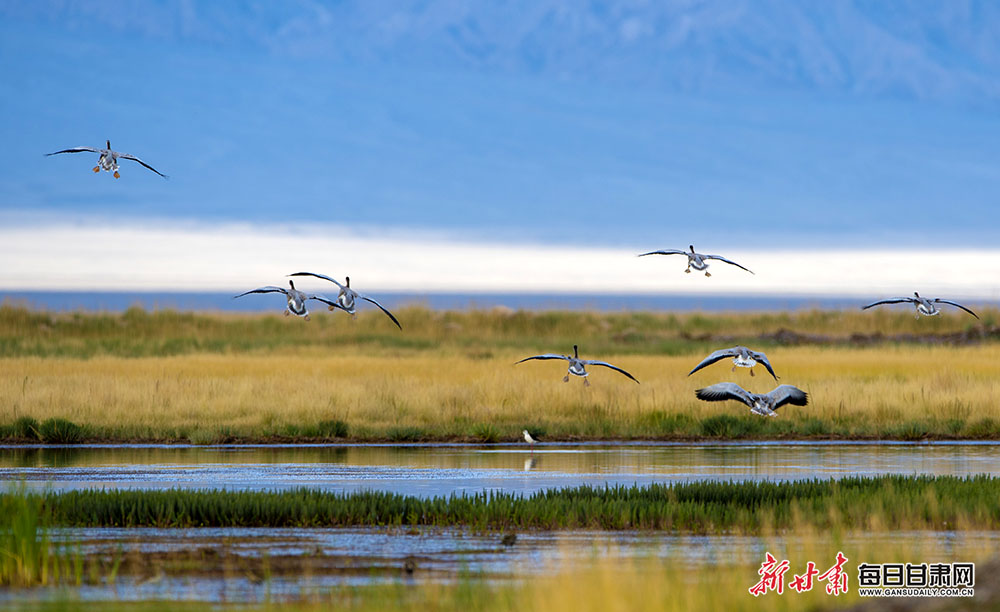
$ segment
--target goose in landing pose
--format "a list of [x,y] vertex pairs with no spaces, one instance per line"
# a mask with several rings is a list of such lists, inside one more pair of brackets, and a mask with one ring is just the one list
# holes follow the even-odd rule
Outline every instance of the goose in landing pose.
[[578,357],[578,346],[574,345],[574,356],[555,354],[545,354],[533,356],[523,359],[515,363],[515,365],[530,360],[543,360],[558,359],[565,360],[569,362],[568,374],[563,378],[563,382],[568,382],[570,374],[584,378],[584,385],[589,387],[589,382],[587,378],[589,375],[585,367],[587,365],[597,365],[606,367],[615,370],[638,383],[640,382],[625,370],[604,361],[592,360],[583,360]]
[[750,375],[754,376],[753,367],[759,363],[763,365],[776,381],[778,379],[764,353],[753,351],[743,346],[737,346],[731,348],[719,350],[712,353],[695,367],[688,375],[689,376],[695,372],[722,359],[729,357],[733,357],[733,371],[738,367],[750,368]]
[[273,286],[267,286],[259,288],[234,296],[234,299],[250,294],[279,293],[286,295],[287,299],[287,306],[284,312],[285,317],[291,314],[303,317],[306,321],[311,320],[306,305],[306,301],[311,299],[323,302],[329,306],[331,310],[335,307],[342,308],[339,304],[330,300],[324,296],[316,294],[307,294],[296,289],[293,282],[289,281],[290,289]]
[[686,251],[673,249],[655,251],[641,254],[638,256],[683,254],[687,256],[688,262],[685,272],[690,273],[692,268],[701,271],[705,271],[705,276],[710,278],[711,274],[706,270],[709,266],[707,261],[712,259],[721,261],[733,265],[753,274],[751,270],[719,255],[703,254],[695,252],[693,245],[689,245],[690,251]]
[[885,304],[904,303],[906,302],[913,303],[917,312],[917,319],[920,315],[931,316],[936,316],[941,312],[935,304],[939,303],[948,304],[959,308],[967,312],[979,320],[978,315],[968,308],[956,302],[940,298],[925,298],[918,295],[920,294],[914,291],[914,297],[906,297],[890,298],[874,302],[862,307],[862,310]]
[[695,391],[696,396],[700,399],[706,401],[717,401],[734,400],[742,402],[751,408],[751,413],[763,416],[776,416],[776,410],[787,403],[798,406],[805,406],[808,402],[808,395],[800,389],[791,385],[780,385],[766,394],[759,394],[746,391],[735,383],[722,382]]
[[[369,302],[376,306],[389,317],[400,330],[402,327],[394,315],[373,298],[358,293],[350,287],[350,277],[345,277],[346,285],[340,283],[334,279],[325,275],[308,272],[299,272],[288,275],[291,276],[310,276],[326,280],[335,284],[339,287],[340,291],[338,297],[336,298],[337,306],[353,316],[356,316],[356,299],[359,298]],[[328,309],[332,310],[335,308],[331,305]]]
[[102,169],[107,172],[113,172],[113,176],[117,179],[121,177],[118,171],[119,166],[117,162],[119,158],[135,161],[150,170],[164,178],[169,178],[157,170],[134,155],[118,152],[111,149],[110,141],[108,140],[104,149],[100,149],[92,147],[77,147],[46,154],[46,156],[50,156],[65,153],[93,152],[100,154],[98,165],[93,168],[93,172],[97,173]]

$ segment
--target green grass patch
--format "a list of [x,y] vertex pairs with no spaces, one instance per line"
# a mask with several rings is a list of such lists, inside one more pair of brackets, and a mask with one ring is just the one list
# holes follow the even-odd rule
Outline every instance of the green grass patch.
[[579,487],[544,491],[530,497],[498,493],[422,498],[379,492],[332,493],[306,489],[274,492],[88,490],[41,494],[6,494],[0,504],[23,503],[42,504],[56,525],[103,527],[325,527],[348,526],[465,526],[477,529],[657,529],[691,533],[744,532],[752,533],[798,527],[865,529],[1000,529],[1000,479],[988,476],[965,477],[883,476],[879,477],[783,482],[702,482],[641,487]]
[[60,418],[51,418],[42,422],[38,427],[38,436],[43,443],[50,444],[76,444],[82,442],[85,436],[84,430],[81,426],[66,419]]
[[18,438],[34,441],[39,440],[39,424],[37,420],[29,416],[21,416],[14,421],[11,428],[11,434]]

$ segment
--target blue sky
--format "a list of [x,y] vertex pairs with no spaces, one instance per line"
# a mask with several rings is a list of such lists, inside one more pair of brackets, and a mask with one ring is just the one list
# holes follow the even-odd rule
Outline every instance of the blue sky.
[[[992,2],[758,2],[572,3],[537,1],[501,3],[409,2],[314,3],[310,2],[0,2],[0,137],[0,218],[93,218],[251,223],[261,226],[296,223],[433,232],[473,239],[654,249],[751,239],[755,247],[870,246],[996,247],[1000,221],[1000,7]],[[127,161],[122,179],[89,173],[95,160],[81,154],[44,158],[44,153],[72,146],[102,144],[106,138],[172,176],[168,182]]]

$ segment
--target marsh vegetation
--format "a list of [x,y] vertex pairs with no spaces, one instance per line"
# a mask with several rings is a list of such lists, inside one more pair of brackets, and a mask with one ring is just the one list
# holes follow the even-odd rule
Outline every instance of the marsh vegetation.
[[495,492],[480,494],[425,498],[370,491],[341,494],[307,489],[274,492],[193,491],[89,490],[42,494],[7,494],[1,498],[5,504],[22,498],[45,509],[54,525],[98,527],[237,527],[460,526],[483,530],[538,529],[667,530],[686,533],[763,533],[780,531],[786,525],[808,526],[817,529],[927,529],[995,529],[1000,527],[1000,479],[989,476],[966,477],[884,476],[880,477],[780,482],[705,482],[637,487],[580,487],[546,490],[529,497]]
[[[372,312],[350,317],[318,317],[308,323],[269,315],[222,315],[130,310],[122,314],[38,313],[4,305],[0,311],[0,438],[30,442],[129,441],[233,442],[334,440],[407,442],[452,440],[488,443],[519,440],[523,428],[550,440],[835,438],[858,439],[995,439],[1000,437],[1000,345],[991,326],[995,311],[984,311],[985,328],[956,315],[917,320],[909,313],[806,312],[789,314],[687,315],[510,312],[504,311],[435,312],[419,308],[402,309],[403,333]],[[687,378],[686,374],[710,349],[741,342],[767,352],[780,378],[809,392],[809,406],[783,408],[775,419],[757,418],[735,403],[708,405],[695,399],[692,390],[722,380],[734,380],[755,391],[770,390],[766,380],[716,364]],[[554,362],[512,365],[527,354],[568,349],[580,343],[582,354],[621,363],[643,383],[638,386],[595,371],[590,388],[559,382],[565,372]],[[902,334],[892,342],[879,334]]]

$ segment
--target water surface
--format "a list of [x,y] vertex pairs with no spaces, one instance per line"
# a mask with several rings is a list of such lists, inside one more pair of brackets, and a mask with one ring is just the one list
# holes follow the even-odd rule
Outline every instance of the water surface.
[[548,488],[587,484],[596,486],[686,482],[696,480],[784,480],[889,474],[967,475],[978,474],[1000,475],[1000,443],[880,443],[752,442],[746,443],[634,444],[541,444],[532,451],[524,445],[402,445],[166,446],[148,445],[48,447],[0,446],[0,481],[13,482],[24,481],[28,486],[61,490],[92,487],[141,489],[182,488],[197,489],[262,490],[306,487],[339,492],[377,490],[425,497],[496,490],[527,495]]

